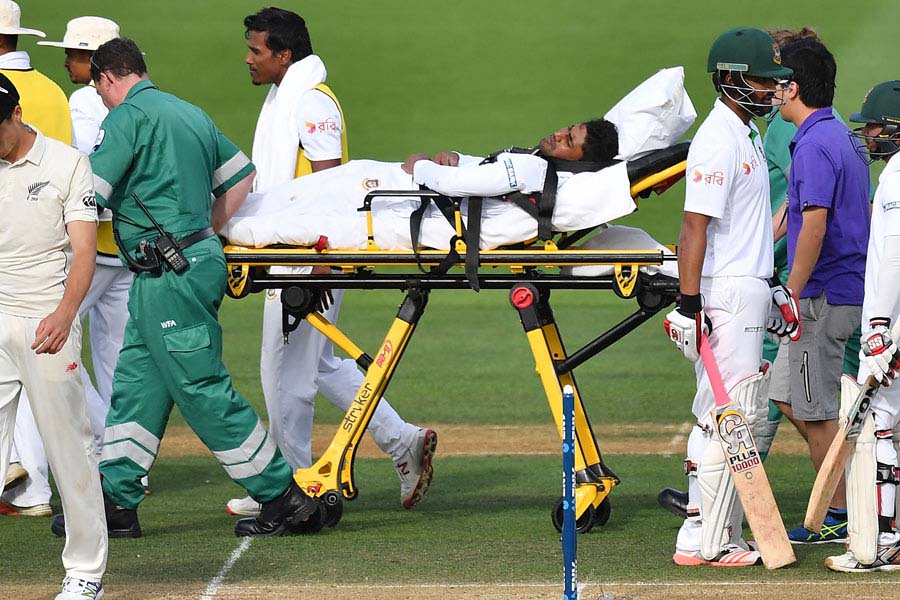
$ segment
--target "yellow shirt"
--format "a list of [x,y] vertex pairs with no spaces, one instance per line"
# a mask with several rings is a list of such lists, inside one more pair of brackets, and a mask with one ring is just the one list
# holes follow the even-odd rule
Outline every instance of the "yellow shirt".
[[17,89],[19,93],[24,122],[32,125],[47,137],[55,139],[68,145],[72,144],[72,127],[68,101],[63,91],[58,85],[34,68],[25,70],[0,69],[0,73],[6,75]]

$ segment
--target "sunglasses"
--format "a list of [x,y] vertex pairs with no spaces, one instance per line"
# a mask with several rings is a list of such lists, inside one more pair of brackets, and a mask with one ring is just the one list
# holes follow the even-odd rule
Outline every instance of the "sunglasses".
[[99,81],[102,71],[99,65],[94,61],[94,56],[92,52],[89,60],[90,68],[91,79],[95,82]]

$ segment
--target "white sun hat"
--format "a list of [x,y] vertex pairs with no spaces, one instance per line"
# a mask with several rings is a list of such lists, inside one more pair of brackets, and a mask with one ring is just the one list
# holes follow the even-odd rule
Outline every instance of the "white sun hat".
[[38,45],[93,51],[98,49],[104,43],[120,36],[119,25],[113,21],[105,18],[92,16],[85,16],[69,20],[62,42],[40,41]]
[[17,3],[10,0],[0,0],[0,34],[7,35],[32,35],[40,37],[46,37],[45,33],[39,30],[34,29],[22,28],[20,24],[21,11]]

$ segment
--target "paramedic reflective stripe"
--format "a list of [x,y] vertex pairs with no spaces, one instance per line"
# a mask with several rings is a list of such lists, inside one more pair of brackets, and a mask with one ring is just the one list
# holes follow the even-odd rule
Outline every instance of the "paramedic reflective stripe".
[[269,464],[275,455],[277,448],[259,419],[256,426],[240,447],[229,450],[212,452],[214,456],[220,463],[231,478],[237,480],[261,474]]
[[249,158],[244,153],[240,151],[217,169],[212,175],[211,182],[211,186],[213,190],[219,188],[236,175],[250,163]]
[[138,465],[145,471],[149,471],[155,460],[156,456],[148,453],[147,450],[129,440],[118,442],[111,445],[104,444],[100,460],[101,464],[113,460],[120,458],[126,458]]
[[93,174],[93,185],[95,193],[103,197],[103,199],[108,201],[113,193],[113,187],[104,179],[95,173]]
[[158,453],[160,443],[160,439],[136,422],[126,422],[106,428],[104,435],[104,445],[131,440],[141,445],[154,455]]
[[155,461],[160,443],[159,439],[136,422],[127,422],[107,428],[104,435],[105,439],[100,462],[104,462],[120,458],[127,458],[145,470],[149,470]]

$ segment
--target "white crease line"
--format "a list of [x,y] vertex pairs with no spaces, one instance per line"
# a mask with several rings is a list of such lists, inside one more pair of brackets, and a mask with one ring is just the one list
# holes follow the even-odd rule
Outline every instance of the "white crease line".
[[680,425],[676,433],[669,442],[666,450],[661,454],[664,456],[671,456],[676,453],[680,453],[684,451],[683,448],[688,434],[693,426],[693,422],[685,422]]
[[[230,591],[285,590],[357,590],[361,592],[368,590],[460,589],[505,588],[557,588],[562,586],[559,582],[547,583],[513,583],[498,582],[494,583],[433,583],[411,584],[299,584],[293,585],[285,584],[235,585],[230,587]],[[598,588],[693,587],[700,585],[708,585],[712,588],[735,588],[751,586],[785,587],[801,586],[812,587],[829,587],[853,584],[849,580],[845,583],[837,583],[833,581],[790,581],[762,583],[757,581],[735,582],[686,581],[672,582],[662,581],[658,582],[628,581],[578,582],[579,594],[585,590],[593,591]],[[896,579],[873,580],[867,579],[863,582],[867,585],[897,585]]]
[[240,544],[232,553],[218,573],[209,583],[204,594],[200,598],[200,600],[213,600],[217,593],[221,587],[225,577],[237,561],[250,546],[253,539],[252,537],[247,537],[242,540]]

